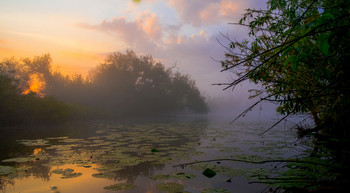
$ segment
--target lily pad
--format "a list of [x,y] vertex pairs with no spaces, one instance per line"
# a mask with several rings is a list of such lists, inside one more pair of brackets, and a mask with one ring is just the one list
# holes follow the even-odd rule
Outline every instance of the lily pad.
[[157,185],[157,189],[170,193],[175,193],[182,192],[184,188],[184,186],[183,185],[171,182],[167,183],[162,183]]
[[210,178],[214,177],[216,174],[216,172],[209,168],[206,168],[203,172],[202,174],[207,177]]
[[27,162],[34,160],[34,158],[30,157],[18,157],[16,158],[12,158],[4,160],[1,161],[4,162],[16,162],[20,163]]
[[217,188],[208,188],[204,189],[201,193],[229,193],[231,192],[225,189]]
[[102,173],[98,173],[92,174],[92,177],[99,178],[106,178],[111,179],[115,178],[116,174],[111,172],[100,172]]
[[55,186],[51,187],[50,188],[51,191],[57,190],[57,187]]
[[61,177],[62,179],[75,178],[80,176],[84,174],[81,173],[69,173],[71,174],[66,174]]
[[60,178],[65,179],[74,178],[78,177],[82,175],[82,173],[67,173],[69,174],[65,174]]
[[18,140],[19,143],[27,146],[46,146],[50,145],[48,140],[40,139],[37,139],[33,140]]
[[118,183],[120,184],[115,184],[108,186],[104,187],[105,190],[117,191],[128,190],[134,189],[136,186],[134,184],[122,183]]
[[75,171],[74,170],[69,168],[68,168],[64,170],[62,169],[58,169],[52,170],[52,173],[59,174],[71,173]]
[[14,168],[10,166],[1,166],[0,164],[0,175],[4,175],[11,174],[14,170]]
[[[255,176],[262,176],[266,175],[269,171],[268,169],[262,168],[237,168],[233,167],[219,166],[211,164],[199,164],[191,166],[191,168],[199,170],[208,169],[212,170],[219,174],[225,175],[230,177],[234,177],[241,176],[246,178],[247,179],[255,179],[254,175]],[[203,174],[204,176],[204,171]]]
[[51,172],[57,174],[62,174],[62,177],[60,178],[65,179],[78,177],[82,175],[82,173],[77,173],[73,171],[75,170],[68,168],[66,169],[56,169]]
[[173,178],[178,179],[187,180],[192,179],[196,177],[194,174],[182,173],[183,172],[179,173],[173,173],[166,175],[156,175],[151,178],[154,180],[161,180]]

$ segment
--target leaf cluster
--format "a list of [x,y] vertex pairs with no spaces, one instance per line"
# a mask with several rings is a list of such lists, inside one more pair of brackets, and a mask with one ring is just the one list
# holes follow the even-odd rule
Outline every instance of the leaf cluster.
[[[349,114],[350,88],[349,70],[347,64],[349,60],[350,16],[349,10],[350,2],[345,0],[334,1],[326,0],[268,0],[266,10],[247,9],[242,19],[234,24],[249,28],[249,38],[242,41],[232,40],[226,37],[230,42],[225,54],[226,59],[221,62],[224,71],[228,71],[236,74],[238,78],[232,82],[220,84],[226,85],[225,89],[232,88],[244,81],[249,80],[263,86],[253,97],[260,97],[260,101],[268,101],[278,104],[277,112],[287,116],[303,113],[309,113],[315,121],[317,127],[327,132],[336,132],[340,135],[349,134],[346,127],[349,123],[345,117]],[[336,122],[337,128],[333,127]]]

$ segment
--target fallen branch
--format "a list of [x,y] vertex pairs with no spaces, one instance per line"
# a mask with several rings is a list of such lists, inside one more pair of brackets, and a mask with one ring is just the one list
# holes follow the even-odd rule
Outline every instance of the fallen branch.
[[212,162],[225,161],[233,161],[246,163],[255,164],[276,163],[299,163],[317,165],[327,167],[331,167],[336,168],[336,166],[331,165],[327,164],[311,162],[311,161],[293,160],[271,160],[257,161],[253,161],[238,159],[232,159],[226,158],[228,159],[221,159],[205,160],[192,162],[175,165],[172,167],[181,167],[183,168],[189,165],[193,165],[195,164]]

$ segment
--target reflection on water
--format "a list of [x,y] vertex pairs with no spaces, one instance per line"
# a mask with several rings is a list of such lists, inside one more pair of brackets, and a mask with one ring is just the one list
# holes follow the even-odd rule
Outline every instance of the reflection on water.
[[[111,187],[124,189],[128,186],[133,188],[124,192],[171,192],[178,188],[182,191],[193,192],[201,192],[208,189],[214,190],[247,192],[263,190],[266,185],[249,185],[248,181],[250,176],[269,171],[245,163],[221,162],[206,164],[198,164],[191,167],[181,168],[172,166],[182,163],[200,160],[226,158],[234,158],[254,160],[281,157],[287,158],[295,153],[293,148],[286,145],[294,139],[290,136],[286,136],[286,132],[272,132],[262,137],[257,136],[258,131],[263,129],[263,126],[254,124],[249,125],[221,126],[203,121],[199,122],[137,123],[120,123],[101,121],[84,124],[78,123],[52,128],[40,128],[22,131],[31,135],[23,135],[19,128],[3,130],[8,133],[2,137],[0,144],[6,146],[14,146],[13,148],[1,149],[0,178],[0,188],[5,192],[109,192]],[[206,168],[211,168],[218,173],[214,178],[206,178],[201,172]]]

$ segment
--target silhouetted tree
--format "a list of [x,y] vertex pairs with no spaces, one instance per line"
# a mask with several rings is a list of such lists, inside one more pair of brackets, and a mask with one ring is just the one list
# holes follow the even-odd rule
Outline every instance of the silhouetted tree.
[[168,112],[177,112],[188,109],[196,113],[207,113],[208,107],[195,84],[188,76],[177,73],[172,73],[171,69],[167,69],[159,62],[154,61],[151,56],[142,56],[138,57],[133,51],[127,51],[126,54],[119,53],[115,53],[109,56],[104,63],[95,68],[90,72],[89,81],[91,85],[92,95],[91,102],[113,110],[116,114],[154,114]]
[[24,65],[13,59],[5,60],[0,63],[0,123],[5,124],[15,124],[27,122],[36,122],[59,121],[67,120],[72,113],[72,109],[67,105],[54,99],[54,98],[47,96],[42,98],[33,92],[23,93],[29,86],[25,80],[29,80],[29,76]]
[[[193,80],[190,79],[188,75],[183,75],[177,72],[173,73],[171,68],[167,69],[161,63],[156,61],[150,56],[142,56],[138,57],[133,51],[128,50],[125,54],[119,53],[115,53],[108,56],[104,62],[91,70],[87,79],[78,74],[67,76],[62,75],[59,71],[54,71],[52,65],[52,60],[49,54],[18,60],[12,58],[3,60],[0,64],[0,100],[0,111],[1,119],[5,122],[21,122],[34,121],[39,119],[46,120],[63,120],[74,114],[90,114],[96,117],[97,113],[92,113],[93,110],[104,116],[108,114],[115,116],[144,115],[148,115],[164,113],[176,113],[187,110],[197,113],[204,113],[208,112],[208,107],[204,99],[201,95]],[[35,91],[31,90],[31,84],[42,84],[41,90]],[[35,77],[35,82],[31,81]]]
[[[348,173],[350,169],[349,139],[350,135],[349,125],[350,101],[350,77],[349,64],[350,56],[349,52],[350,38],[350,0],[268,0],[267,5],[267,10],[248,9],[241,20],[234,24],[249,27],[249,38],[242,41],[231,40],[227,37],[230,42],[226,54],[226,60],[222,61],[223,71],[233,72],[238,78],[232,82],[220,84],[226,85],[226,89],[231,88],[247,80],[262,85],[261,89],[253,90],[253,97],[259,97],[260,101],[254,104],[239,116],[243,115],[262,101],[275,102],[278,106],[277,111],[285,116],[280,121],[291,115],[302,113],[311,115],[315,122],[315,126],[305,129],[301,126],[296,127],[302,135],[314,140],[314,147],[309,158],[301,156],[301,159],[314,161],[318,167],[297,163],[288,165],[289,169],[284,172],[277,178],[267,178],[263,182],[276,185],[278,190],[283,188],[289,192],[347,192],[349,180]],[[322,163],[327,163],[327,167],[321,166]],[[323,179],[318,176],[327,176],[327,179]]]

